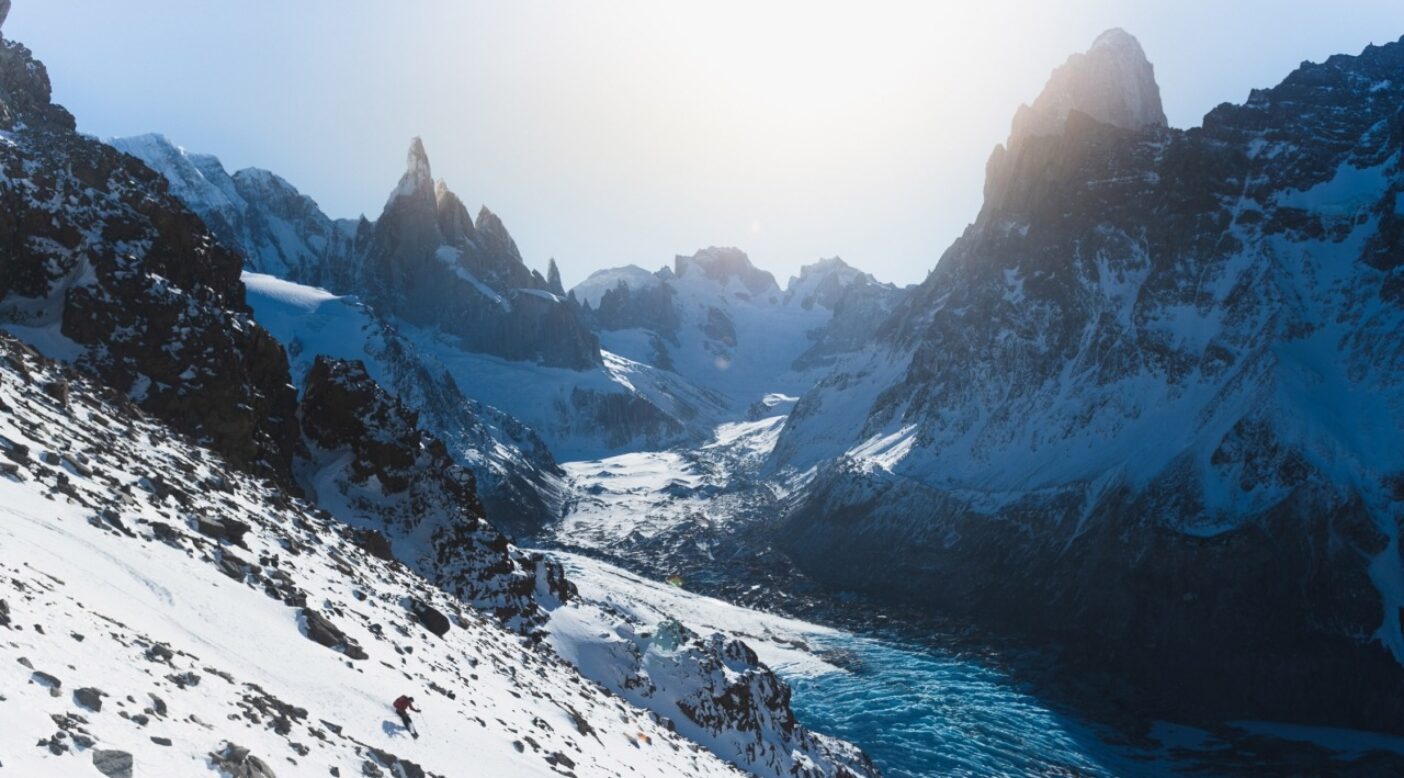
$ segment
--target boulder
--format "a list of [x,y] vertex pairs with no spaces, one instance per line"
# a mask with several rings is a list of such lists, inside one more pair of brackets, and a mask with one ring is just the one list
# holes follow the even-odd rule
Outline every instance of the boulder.
[[93,752],[92,761],[95,768],[109,778],[133,778],[133,757],[130,753],[119,750],[105,750],[101,749]]
[[304,627],[304,634],[311,640],[334,650],[340,651],[353,659],[364,659],[368,656],[361,647],[318,611],[304,607],[299,611]]
[[104,692],[96,688],[90,687],[84,687],[78,689],[73,692],[73,696],[76,703],[86,708],[95,712],[99,712],[102,707],[102,697],[106,696]]
[[230,742],[225,742],[220,750],[209,754],[212,764],[229,778],[276,778],[276,775],[264,761],[250,753],[248,749]]
[[442,637],[449,631],[451,625],[449,619],[444,614],[423,601],[411,597],[409,605],[409,609],[425,628],[437,636]]

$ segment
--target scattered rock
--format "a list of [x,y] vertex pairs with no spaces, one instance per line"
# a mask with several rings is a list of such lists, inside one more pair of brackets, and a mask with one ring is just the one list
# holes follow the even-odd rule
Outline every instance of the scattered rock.
[[101,711],[102,705],[102,697],[106,696],[104,692],[94,687],[83,687],[74,691],[73,695],[75,702],[79,705],[95,712]]
[[387,561],[393,561],[394,557],[390,542],[384,533],[373,529],[364,529],[354,532],[351,537],[354,543],[374,557]]
[[220,751],[209,753],[212,764],[230,778],[276,778],[276,775],[266,763],[250,753],[248,749],[226,741]]
[[341,652],[353,659],[366,659],[367,655],[364,650],[329,620],[317,611],[305,607],[299,610],[304,626],[304,635],[315,642]]
[[31,675],[31,680],[49,689],[52,696],[59,696],[62,683],[59,679],[45,672],[34,670]]
[[56,379],[44,383],[42,387],[43,391],[62,405],[67,406],[69,401],[69,386],[67,382],[61,379]]
[[95,750],[92,755],[93,765],[97,770],[110,778],[133,778],[133,758],[130,753],[118,750]]
[[373,747],[369,749],[373,756],[394,775],[401,776],[405,778],[426,778],[426,772],[417,764],[388,752]]
[[444,614],[423,601],[411,597],[409,604],[409,609],[423,626],[432,633],[440,637],[444,636],[450,629],[450,621]]

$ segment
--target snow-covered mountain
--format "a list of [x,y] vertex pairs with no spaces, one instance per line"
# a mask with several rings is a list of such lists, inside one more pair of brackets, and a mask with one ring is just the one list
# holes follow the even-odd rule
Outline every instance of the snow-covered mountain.
[[688,257],[678,256],[672,267],[649,273],[634,266],[597,271],[571,292],[582,303],[606,350],[679,375],[726,398],[732,409],[745,409],[771,395],[799,394],[816,379],[814,368],[825,366],[832,357],[866,341],[895,306],[903,292],[834,258],[807,265],[782,291],[771,274],[755,267],[739,249],[712,247]]
[[287,347],[294,384],[301,390],[318,358],[324,356],[361,362],[370,376],[418,414],[419,423],[447,444],[450,454],[474,473],[482,502],[496,523],[511,534],[529,534],[560,512],[563,489],[561,470],[544,441],[531,428],[511,415],[464,395],[453,375],[408,337],[353,297],[342,297],[263,274],[245,273],[243,277],[255,318]]
[[[251,301],[258,318],[293,349],[294,376],[299,379],[317,353],[364,360],[377,380],[392,387],[458,455],[477,451],[464,459],[484,484],[486,501],[501,500],[503,518],[522,528],[538,525],[559,508],[554,465],[536,435],[559,457],[595,456],[635,448],[659,448],[705,438],[727,411],[725,398],[671,373],[599,348],[580,320],[579,307],[560,293],[558,272],[545,279],[525,266],[501,220],[484,208],[476,222],[442,181],[434,183],[423,144],[413,140],[405,172],[376,222],[332,222],[295,190],[243,188],[249,231],[227,238],[249,258]],[[152,135],[108,141],[148,162],[171,182],[171,191],[196,212],[221,221],[219,190],[202,171],[223,170],[214,158],[187,153]],[[284,202],[306,203],[316,213],[291,227],[281,226],[267,214],[284,211]],[[326,241],[327,251],[314,239],[319,223],[347,239]],[[254,169],[234,174],[234,179],[280,180],[273,174]],[[491,433],[494,445],[484,449],[483,434],[464,430],[482,426],[512,434]],[[296,254],[307,262],[296,272],[284,258]],[[318,250],[299,253],[288,248],[306,245]],[[465,415],[459,395],[473,406]],[[317,285],[341,295],[322,294]],[[415,389],[428,376],[427,389]]]
[[199,216],[222,244],[241,253],[250,269],[307,284],[335,288],[344,285],[354,268],[349,265],[358,254],[358,240],[363,246],[369,236],[360,219],[334,221],[325,215],[314,201],[271,172],[252,167],[229,174],[215,156],[189,153],[157,133],[109,140],[108,144],[145,162],[168,181],[170,192]]
[[[246,475],[215,454],[128,405],[119,394],[0,333],[0,569],[8,582],[0,601],[0,656],[8,670],[0,678],[0,756],[3,766],[24,775],[243,775],[261,778],[303,774],[456,776],[467,763],[490,775],[737,775],[737,768],[763,776],[869,776],[877,773],[858,749],[798,726],[788,707],[788,690],[742,642],[718,634],[698,635],[657,606],[622,612],[617,601],[648,593],[635,583],[619,594],[594,582],[589,593],[561,604],[558,584],[537,580],[533,606],[550,608],[549,642],[530,641],[460,599],[427,581],[361,527],[350,526],[266,480]],[[441,553],[475,568],[470,585],[519,577],[523,551],[495,543],[441,547]],[[417,696],[419,739],[411,741],[389,706],[403,692]],[[332,420],[324,411],[304,408],[304,424]],[[736,610],[725,617],[738,624],[765,618]],[[494,554],[506,563],[495,568],[482,563]],[[465,528],[480,538],[491,527]]]
[[809,481],[777,536],[806,567],[833,585],[865,589],[1057,638],[1100,666],[1129,671],[1170,705],[1225,716],[1286,718],[1404,730],[1404,641],[1399,620],[1404,597],[1398,518],[1404,503],[1404,295],[1400,294],[1404,136],[1397,111],[1404,94],[1404,42],[1304,65],[1273,89],[1254,91],[1245,104],[1219,106],[1190,131],[1163,127],[1149,67],[1131,37],[1114,30],[1058,71],[1031,110],[1050,122],[1021,111],[1007,146],[997,147],[988,162],[985,207],[924,282],[882,326],[877,344],[851,357],[796,405],[775,449],[775,467],[809,471]]
[[[93,769],[110,776],[214,771],[265,778],[292,773],[452,775],[470,761],[491,774],[753,774],[808,777],[876,774],[856,747],[806,731],[789,710],[787,688],[742,642],[668,628],[679,640],[649,642],[640,619],[576,596],[561,567],[539,553],[517,550],[484,516],[473,477],[405,403],[386,393],[365,364],[316,358],[294,387],[285,347],[250,317],[238,255],[224,247],[144,163],[75,132],[72,117],[50,102],[45,68],[19,43],[0,40],[0,247],[0,488],[0,564],[9,583],[0,602],[1,651],[11,672],[0,678],[0,764],[34,775]],[[410,745],[386,703],[404,691],[419,692],[427,738]],[[474,433],[532,448],[531,435],[490,414],[456,428],[463,446]],[[393,350],[396,337],[363,316],[355,344]],[[424,366],[411,360],[377,365],[392,378]],[[573,666],[565,658],[606,655],[620,660]],[[622,678],[634,693],[625,700],[605,689]],[[418,397],[449,390],[420,386]]]

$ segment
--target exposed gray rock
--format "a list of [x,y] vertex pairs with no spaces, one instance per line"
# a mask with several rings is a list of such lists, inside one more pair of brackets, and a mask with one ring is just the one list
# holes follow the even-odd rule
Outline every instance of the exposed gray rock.
[[97,770],[110,778],[132,778],[134,762],[133,757],[130,753],[124,751],[99,749],[92,752],[92,763]]
[[411,599],[409,609],[424,627],[434,634],[441,637],[450,630],[450,621],[444,614],[423,601],[416,599]]
[[82,687],[73,692],[74,699],[78,704],[95,712],[101,711],[103,703],[102,698],[107,695],[103,692],[95,687]]
[[1101,34],[1086,53],[1072,55],[1065,64],[1054,71],[1043,91],[1031,106],[1021,106],[1014,119],[1010,143],[1031,135],[1055,135],[1063,132],[1069,113],[1076,111],[1113,126],[1134,130],[1167,124],[1153,70],[1137,40],[1123,29],[1115,28]]
[[304,607],[299,611],[304,627],[304,634],[310,639],[324,646],[341,652],[353,659],[367,659],[367,654],[354,640],[349,637],[318,611]]
[[250,753],[248,749],[230,742],[225,742],[220,750],[210,753],[209,757],[216,768],[229,778],[276,778],[276,774],[264,761]]

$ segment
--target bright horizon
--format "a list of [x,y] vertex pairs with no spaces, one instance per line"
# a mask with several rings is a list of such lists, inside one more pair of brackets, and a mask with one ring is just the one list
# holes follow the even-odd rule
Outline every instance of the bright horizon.
[[1217,103],[1244,101],[1250,89],[1274,86],[1300,63],[1397,39],[1404,33],[1404,4],[1371,0],[1334,14],[1306,2],[1162,5],[1104,0],[1032,5],[997,1],[954,8],[884,2],[857,12],[840,4],[723,2],[692,8],[645,2],[419,3],[384,14],[385,5],[356,2],[197,4],[160,0],[95,5],[75,0],[18,0],[4,29],[49,65],[56,99],[76,114],[81,131],[103,137],[159,132],[192,151],[217,154],[230,170],[262,166],[289,180],[333,217],[376,216],[402,171],[410,137],[422,136],[435,171],[474,209],[485,204],[504,219],[530,267],[541,269],[554,256],[569,287],[595,270],[633,263],[652,270],[708,245],[737,245],[782,283],[802,265],[834,254],[888,282],[918,283],[980,208],[985,159],[1006,136],[1014,110],[1037,95],[1050,71],[1108,27],[1122,27],[1138,37],[1155,69],[1171,126],[1195,126]]

